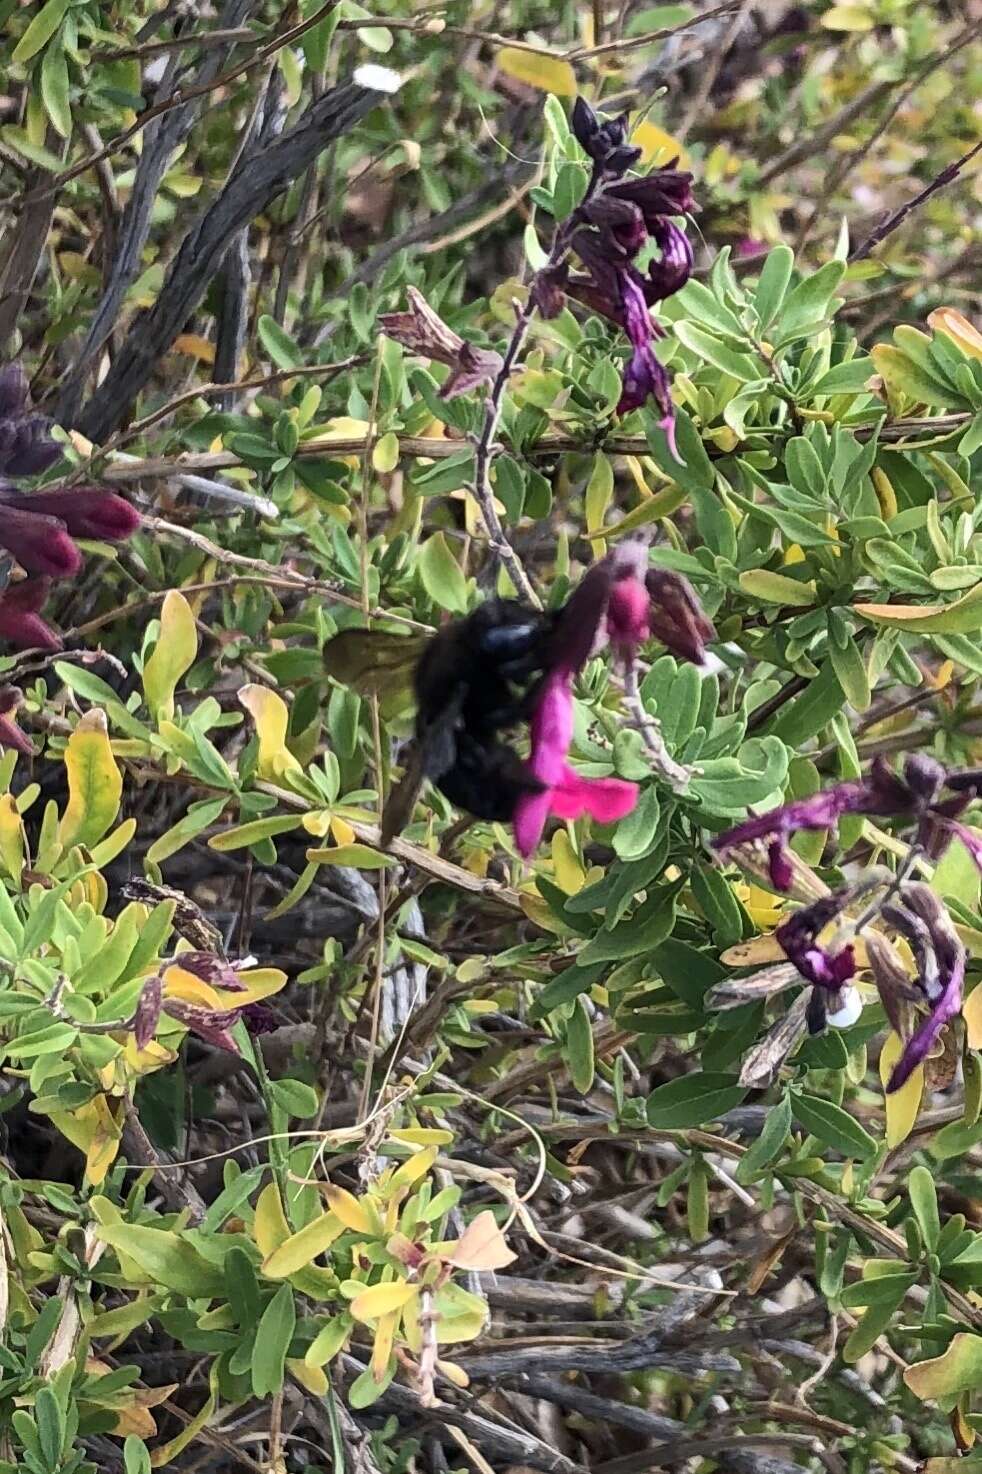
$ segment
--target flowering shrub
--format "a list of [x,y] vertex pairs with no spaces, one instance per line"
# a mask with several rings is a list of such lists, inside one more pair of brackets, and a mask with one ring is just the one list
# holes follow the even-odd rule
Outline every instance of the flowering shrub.
[[458,1467],[628,1474],[644,1465],[755,1474],[976,1469],[982,1416],[982,1243],[974,1186],[982,1124],[982,753],[980,739],[982,365],[975,292],[977,24],[951,8],[882,0],[788,6],[497,6],[300,5],[284,19],[232,0],[214,13],[34,0],[0,7],[0,149],[8,172],[0,279],[0,1474],[147,1474],[152,1469],[386,1474]]

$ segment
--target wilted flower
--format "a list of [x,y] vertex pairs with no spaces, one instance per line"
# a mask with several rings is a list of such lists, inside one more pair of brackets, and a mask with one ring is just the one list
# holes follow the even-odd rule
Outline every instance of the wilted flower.
[[440,390],[441,397],[449,400],[497,377],[503,365],[502,356],[496,351],[476,346],[463,339],[438,316],[415,287],[409,286],[406,291],[410,304],[410,311],[380,315],[377,322],[385,333],[411,351],[446,365],[451,369],[451,374]]
[[[696,206],[691,193],[692,175],[678,170],[674,163],[638,179],[622,178],[640,157],[640,150],[627,145],[627,115],[602,122],[583,99],[577,99],[572,116],[573,133],[595,165],[587,196],[567,223],[568,246],[586,270],[572,274],[565,259],[547,264],[532,281],[532,300],[545,318],[558,315],[569,295],[612,321],[626,331],[634,350],[624,370],[618,412],[626,413],[643,405],[650,396],[657,404],[673,456],[678,459],[674,438],[675,420],[668,373],[655,354],[654,343],[663,333],[651,318],[649,308],[682,288],[692,272],[693,252],[685,233],[668,217],[686,214]],[[635,264],[635,259],[650,240],[659,252],[644,274]]]
[[177,953],[173,959],[176,966],[214,987],[220,987],[233,991],[244,991],[245,987],[238,975],[235,965],[216,953],[202,950],[190,950]]
[[180,1023],[207,1043],[233,1053],[239,1053],[239,1047],[230,1031],[241,1015],[239,1010],[210,1010],[179,999],[169,998],[163,1002],[163,1012]]
[[159,973],[149,978],[143,987],[132,1022],[133,1031],[137,1048],[141,1050],[145,1049],[155,1036],[163,1005],[163,980]]
[[542,786],[541,791],[520,796],[513,815],[517,849],[526,857],[538,846],[548,815],[571,819],[587,814],[603,823],[613,822],[631,812],[637,799],[637,785],[620,779],[588,779],[577,774],[566,761],[574,732],[572,682],[596,648],[606,639],[625,662],[631,663],[639,645],[654,631],[676,652],[699,662],[704,654],[704,642],[714,633],[690,586],[681,576],[656,570],[646,572],[647,552],[640,542],[625,542],[589,569],[559,615],[551,645],[550,660],[532,712],[530,727],[531,746],[528,770]]
[[[884,907],[881,915],[907,939],[914,955],[917,969],[913,984],[913,998],[927,1005],[927,1014],[905,1041],[902,1054],[887,1084],[887,1093],[898,1090],[932,1051],[947,1023],[961,1012],[966,960],[965,948],[943,903],[929,886],[918,882],[908,882],[901,887],[899,904]],[[881,966],[880,970],[881,996],[889,990]],[[900,997],[909,998],[912,993],[901,986]]]
[[0,688],[0,748],[8,748],[16,750],[27,755],[33,755],[34,749],[29,739],[15,724],[13,717],[22,700],[21,690],[8,686]]
[[[722,855],[743,843],[766,840],[771,881],[780,892],[789,890],[791,873],[786,845],[789,837],[797,831],[834,829],[840,817],[848,813],[876,817],[905,817],[917,822],[915,842],[936,859],[955,835],[961,838],[982,870],[982,842],[956,819],[982,790],[982,770],[948,771],[928,755],[916,754],[905,760],[901,776],[893,772],[881,756],[874,759],[868,778],[848,781],[748,820],[716,838],[714,846]],[[942,797],[945,787],[953,793],[951,798]]]

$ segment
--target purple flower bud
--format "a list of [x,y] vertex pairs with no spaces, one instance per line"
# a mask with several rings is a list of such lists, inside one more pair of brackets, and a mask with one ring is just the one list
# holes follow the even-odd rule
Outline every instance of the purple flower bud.
[[641,157],[641,150],[626,144],[628,128],[628,115],[624,114],[614,119],[601,120],[585,100],[579,96],[574,104],[571,119],[571,126],[575,137],[589,157],[602,167],[604,171],[615,176],[621,175]]
[[61,646],[60,638],[45,622],[38,613],[46,599],[49,589],[49,579],[37,578],[10,585],[0,593],[0,640],[5,640],[19,649],[39,649],[56,650]]
[[0,502],[0,525],[3,519],[5,506],[31,515],[58,518],[71,536],[96,540],[121,541],[133,535],[140,526],[140,515],[122,497],[96,486],[80,486],[63,489],[45,490],[24,494],[7,493]]
[[250,1036],[256,1037],[274,1032],[279,1026],[275,1013],[267,1004],[262,1001],[258,1001],[247,1005],[241,1011],[241,1015],[244,1020]]
[[0,687],[0,748],[9,748],[30,756],[34,755],[34,746],[24,733],[19,730],[12,718],[21,703],[22,697],[21,691],[14,687]]
[[910,977],[892,943],[878,931],[868,930],[865,935],[867,957],[882,1006],[893,1031],[902,1039],[907,1037],[911,1030],[912,1011],[910,1005],[916,996]]
[[0,473],[15,477],[35,475],[53,465],[62,455],[61,447],[50,436],[51,420],[44,416],[34,415],[16,419],[0,419]]
[[144,1050],[154,1038],[161,1014],[163,1001],[163,980],[157,973],[144,984],[132,1023],[135,1042],[138,1049]]
[[21,510],[10,505],[4,497],[0,497],[0,546],[10,552],[27,573],[59,577],[72,577],[80,571],[82,564],[82,555],[60,520]]

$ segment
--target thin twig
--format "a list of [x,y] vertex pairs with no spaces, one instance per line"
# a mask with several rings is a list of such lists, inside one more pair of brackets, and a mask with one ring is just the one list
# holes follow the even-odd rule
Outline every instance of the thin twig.
[[625,704],[630,711],[652,761],[652,766],[657,775],[677,792],[685,792],[695,769],[677,763],[668,752],[661,734],[660,723],[645,709],[640,693],[636,669],[632,666],[624,674],[624,694]]
[[907,217],[929,198],[955,180],[964,168],[982,149],[982,139],[967,152],[939,173],[926,187],[910,200],[886,217],[848,257],[850,263],[865,259],[895,230],[902,224]]

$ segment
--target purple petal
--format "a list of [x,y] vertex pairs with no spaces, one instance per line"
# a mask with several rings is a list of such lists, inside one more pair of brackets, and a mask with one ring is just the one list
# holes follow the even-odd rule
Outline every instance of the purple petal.
[[693,587],[683,575],[670,570],[654,568],[647,571],[646,586],[651,602],[650,627],[653,634],[663,642],[672,653],[700,666],[704,661],[706,643],[716,637],[714,626],[704,612]]
[[46,599],[49,589],[49,579],[37,578],[10,585],[0,595],[0,640],[5,640],[19,649],[39,649],[56,650],[61,647],[61,639],[37,613]]
[[10,552],[27,573],[63,577],[74,577],[82,567],[82,556],[61,521],[14,508],[0,499],[0,546]]
[[615,822],[632,811],[637,801],[638,784],[614,778],[589,779],[578,774],[572,768],[567,766],[560,781],[550,791],[550,812],[558,818],[576,819],[586,814],[603,824]]
[[160,975],[156,974],[147,981],[142,990],[133,1021],[133,1030],[137,1049],[144,1050],[155,1036],[163,1004],[163,982]]
[[101,488],[92,486],[80,486],[71,488],[29,493],[8,493],[0,503],[0,524],[8,507],[31,515],[58,518],[71,536],[97,540],[122,541],[133,535],[140,526],[140,515],[122,497]]

